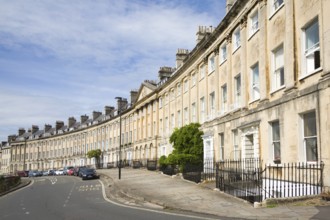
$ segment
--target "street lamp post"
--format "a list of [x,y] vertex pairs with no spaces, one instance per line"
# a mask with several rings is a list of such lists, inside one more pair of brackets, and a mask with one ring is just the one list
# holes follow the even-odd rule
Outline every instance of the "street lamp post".
[[26,153],[27,139],[25,136],[24,139],[25,143],[24,148],[23,163],[23,171],[27,170],[26,169],[26,163],[25,165],[26,159]]
[[122,130],[121,125],[122,127],[121,122],[121,113],[119,116],[119,123],[120,127],[119,132],[120,133],[119,140],[119,176],[118,176],[120,180],[121,178],[121,168],[122,164],[121,153],[121,141],[122,143],[121,138],[121,131],[122,133],[121,128]]
[[[121,103],[120,103],[117,110],[119,115],[119,160],[118,175],[119,181],[121,178],[121,168],[122,164],[121,157],[121,134],[122,130],[121,132],[122,127],[121,122],[121,112],[122,108]],[[114,99],[118,99],[116,100],[120,101],[123,99],[121,97],[117,97]]]

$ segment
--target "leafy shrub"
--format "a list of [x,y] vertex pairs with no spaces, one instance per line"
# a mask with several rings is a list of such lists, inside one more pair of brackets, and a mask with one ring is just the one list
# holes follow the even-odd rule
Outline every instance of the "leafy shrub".
[[179,165],[181,172],[186,164],[203,165],[203,142],[202,138],[203,132],[199,130],[200,124],[198,123],[192,123],[177,129],[175,129],[170,138],[170,142],[173,146],[174,150],[168,157],[168,163],[172,164]]
[[161,169],[163,169],[168,165],[167,162],[167,157],[164,155],[160,157],[159,160],[159,164]]

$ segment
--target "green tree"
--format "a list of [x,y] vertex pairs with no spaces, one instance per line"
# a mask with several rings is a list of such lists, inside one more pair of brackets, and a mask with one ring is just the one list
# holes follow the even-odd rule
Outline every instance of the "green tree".
[[91,150],[87,152],[88,159],[89,158],[95,158],[95,164],[98,169],[100,166],[100,157],[102,153],[103,152],[99,149],[94,149],[96,150]]
[[174,149],[172,153],[168,156],[167,161],[170,164],[177,164],[181,167],[188,163],[198,165],[203,165],[203,142],[202,137],[203,133],[200,129],[199,131],[200,125],[199,123],[191,123],[180,128],[176,128],[172,134],[170,138],[170,142],[173,146]]

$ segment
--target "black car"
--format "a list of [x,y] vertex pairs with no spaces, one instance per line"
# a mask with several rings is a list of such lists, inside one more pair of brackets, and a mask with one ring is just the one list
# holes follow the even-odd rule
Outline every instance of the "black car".
[[91,168],[84,168],[86,169],[82,169],[80,172],[80,175],[82,179],[82,180],[91,179],[98,179],[99,177],[99,175],[97,174],[95,169]]
[[75,176],[79,176],[80,178],[81,174],[81,171],[87,168],[86,166],[78,166],[74,168],[73,175]]
[[51,176],[56,175],[55,172],[55,170],[48,170],[48,175]]

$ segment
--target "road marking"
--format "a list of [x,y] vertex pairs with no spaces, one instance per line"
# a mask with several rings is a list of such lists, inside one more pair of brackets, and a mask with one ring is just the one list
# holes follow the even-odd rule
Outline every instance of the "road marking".
[[92,191],[96,191],[100,190],[100,186],[102,186],[98,184],[96,185],[84,185],[77,187],[76,187],[78,191],[83,192]]
[[24,214],[28,215],[31,213],[27,212]]
[[52,177],[49,179],[53,186],[55,183],[56,185],[57,179],[56,177]]
[[76,183],[75,181],[70,191],[68,196],[63,205],[64,209],[66,207],[71,197],[72,193],[75,188]]

